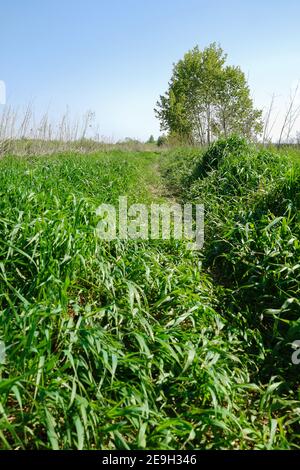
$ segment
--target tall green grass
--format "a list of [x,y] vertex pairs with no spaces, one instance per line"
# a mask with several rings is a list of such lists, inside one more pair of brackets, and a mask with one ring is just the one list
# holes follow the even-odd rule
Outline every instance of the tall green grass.
[[[282,339],[287,344],[288,332],[281,326],[281,317],[293,322],[297,306],[298,280],[294,261],[299,254],[296,241],[298,227],[292,207],[298,200],[293,185],[297,175],[292,176],[289,161],[270,153],[259,153],[247,147],[247,154],[228,151],[221,165],[198,176],[203,157],[195,149],[163,156],[153,154],[116,152],[83,156],[73,154],[22,159],[6,157],[0,161],[0,338],[6,345],[6,362],[0,366],[0,449],[286,449],[299,447],[299,401],[294,370],[279,354]],[[94,231],[97,221],[95,210],[101,202],[116,203],[119,195],[128,195],[129,203],[162,200],[152,188],[162,185],[155,168],[159,164],[168,167],[166,180],[176,188],[178,199],[207,202],[209,224],[204,254],[188,251],[183,241],[102,241],[96,238]],[[287,211],[271,216],[272,190],[278,195],[277,186],[287,195]],[[253,249],[251,238],[258,246],[256,254],[266,278],[265,282],[260,270],[248,271]],[[265,298],[277,288],[281,298],[275,292],[276,304]],[[279,243],[290,249],[291,255],[283,255]],[[276,368],[272,367],[273,351],[277,351]],[[277,313],[286,301],[289,311]],[[279,255],[272,258],[273,243]],[[250,302],[254,294],[258,304]],[[295,301],[289,301],[292,290]]]
[[[300,338],[300,277],[299,272],[300,246],[299,242],[300,228],[300,169],[294,156],[256,147],[234,137],[225,141],[216,142],[203,155],[194,156],[188,167],[181,170],[181,164],[173,160],[171,175],[176,174],[177,188],[184,201],[204,202],[206,209],[206,241],[203,261],[206,271],[210,273],[216,284],[225,287],[221,309],[224,318],[229,318],[239,329],[248,328],[260,338],[260,350],[257,350],[256,369],[249,368],[250,378],[258,385],[276,383],[270,396],[274,403],[268,409],[270,418],[278,430],[284,421],[292,423],[287,440],[291,442],[299,442],[299,367],[291,362],[292,342]],[[245,340],[244,357],[253,354],[252,346]]]

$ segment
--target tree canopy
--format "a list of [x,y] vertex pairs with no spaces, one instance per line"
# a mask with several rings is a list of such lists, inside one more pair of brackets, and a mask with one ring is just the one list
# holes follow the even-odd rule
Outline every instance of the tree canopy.
[[161,130],[168,131],[170,136],[175,137],[181,141],[205,144],[210,143],[218,138],[236,134],[251,138],[262,132],[261,111],[254,108],[248,84],[244,74],[238,66],[226,65],[227,56],[217,43],[212,43],[202,51],[197,46],[185,54],[182,60],[175,64],[167,92],[160,97],[155,109],[156,116],[160,119]]

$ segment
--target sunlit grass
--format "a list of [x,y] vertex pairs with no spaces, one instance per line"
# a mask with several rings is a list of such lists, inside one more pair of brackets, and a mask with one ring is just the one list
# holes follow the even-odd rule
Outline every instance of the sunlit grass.
[[[21,159],[6,156],[0,162],[0,338],[6,345],[6,363],[0,366],[0,448],[6,449],[286,449],[299,446],[299,425],[298,368],[290,363],[290,341],[298,335],[299,283],[298,268],[299,256],[297,210],[298,173],[293,173],[289,158],[282,160],[269,152],[259,156],[253,148],[248,154],[229,156],[220,167],[200,179],[197,170],[202,160],[201,151],[176,151],[169,155],[116,152],[83,156],[73,154]],[[188,251],[184,243],[175,241],[101,241],[95,237],[96,209],[101,202],[117,203],[119,195],[128,195],[129,203],[163,201],[162,193],[153,191],[163,183],[156,169],[158,164],[168,168],[166,178],[179,199],[206,202],[208,236],[203,254]],[[288,196],[276,202],[272,192]]]

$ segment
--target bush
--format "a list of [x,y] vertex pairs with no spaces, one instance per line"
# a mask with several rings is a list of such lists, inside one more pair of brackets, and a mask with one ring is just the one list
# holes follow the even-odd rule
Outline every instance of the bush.
[[168,140],[166,136],[164,135],[162,135],[158,137],[157,142],[157,146],[160,147],[167,144]]
[[251,147],[244,138],[243,138],[234,135],[226,139],[222,139],[215,142],[210,146],[203,155],[202,160],[198,168],[198,177],[205,176],[213,169],[217,169],[222,162],[229,156],[242,156],[247,154],[251,151]]

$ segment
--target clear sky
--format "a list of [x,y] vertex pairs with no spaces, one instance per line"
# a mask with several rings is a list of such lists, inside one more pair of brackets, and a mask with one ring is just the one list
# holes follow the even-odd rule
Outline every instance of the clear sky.
[[157,98],[166,90],[172,69],[172,64],[180,59],[186,51],[198,44],[202,48],[214,41],[218,42],[227,53],[229,63],[240,65],[247,76],[256,105],[261,107],[268,104],[273,92],[277,95],[277,111],[283,108],[291,86],[300,79],[300,0],[25,0],[0,0],[0,79],[5,81],[7,89],[7,103],[20,108],[33,100],[36,111],[40,113],[48,109],[53,116],[63,113],[68,105],[75,118],[89,109],[95,110],[101,134],[110,138],[118,139],[128,136],[146,139],[150,134],[159,135],[159,125],[153,111]]

